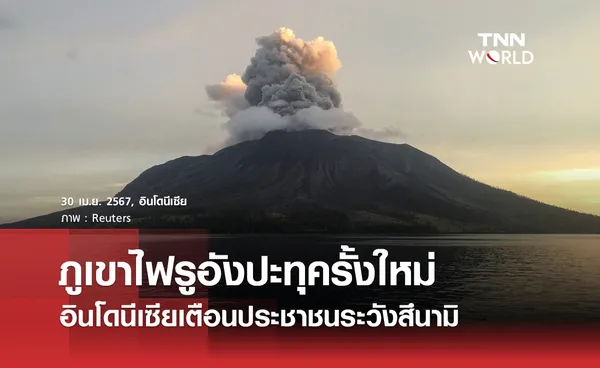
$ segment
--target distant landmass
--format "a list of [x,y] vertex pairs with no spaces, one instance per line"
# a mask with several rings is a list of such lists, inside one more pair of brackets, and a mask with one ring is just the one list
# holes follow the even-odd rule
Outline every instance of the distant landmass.
[[[136,204],[141,196],[178,196],[187,198],[187,207],[107,207],[79,207],[14,223],[3,227],[27,228],[82,227],[191,228],[202,228],[221,233],[283,232],[406,233],[600,233],[600,217],[551,206],[514,193],[481,183],[455,171],[434,157],[407,144],[384,143],[357,136],[341,136],[322,130],[272,131],[259,140],[248,141],[223,149],[212,155],[179,158],[148,169],[117,193],[115,197],[131,197]],[[77,214],[84,216],[121,214],[131,216],[129,223],[64,223],[64,214]]]

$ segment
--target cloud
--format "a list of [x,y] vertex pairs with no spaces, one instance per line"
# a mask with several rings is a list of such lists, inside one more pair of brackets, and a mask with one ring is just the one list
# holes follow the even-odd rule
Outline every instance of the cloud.
[[257,38],[258,49],[242,75],[230,74],[222,83],[206,86],[206,92],[210,100],[214,101],[230,119],[225,125],[230,136],[224,144],[228,145],[260,138],[269,131],[280,130],[322,129],[341,134],[363,134],[388,138],[393,135],[399,135],[398,131],[389,129],[379,132],[361,127],[361,123],[354,115],[343,110],[341,95],[333,81],[334,76],[341,66],[336,49],[333,43],[321,37],[308,41],[297,38],[294,32],[287,28],[281,28],[267,36]]

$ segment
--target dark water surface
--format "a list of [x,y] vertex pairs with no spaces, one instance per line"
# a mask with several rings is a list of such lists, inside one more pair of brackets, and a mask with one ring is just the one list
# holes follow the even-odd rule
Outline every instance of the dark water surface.
[[[436,252],[436,282],[431,287],[378,287],[307,287],[307,295],[300,296],[294,287],[277,285],[258,288],[247,286],[234,287],[216,286],[207,291],[212,302],[258,299],[271,301],[281,308],[340,308],[369,309],[374,302],[396,308],[400,304],[415,303],[416,308],[441,308],[445,304],[458,304],[461,321],[530,322],[600,322],[600,236],[591,235],[468,235],[424,237],[360,236],[230,236],[209,235],[187,238],[179,236],[142,235],[140,247],[150,249],[159,243],[179,260],[193,260],[194,252],[206,254],[206,247],[187,246],[184,253],[181,247],[164,245],[200,242],[207,244],[210,251],[226,254],[233,260],[258,260],[261,255],[268,255],[271,263],[281,264],[285,261],[309,261],[324,260],[331,264],[339,259],[340,245],[345,244],[355,248],[361,260],[371,261],[376,267],[378,259],[372,255],[373,250],[381,248],[389,251],[388,261],[420,261],[426,264],[428,252]],[[145,290],[149,295],[157,291]]]

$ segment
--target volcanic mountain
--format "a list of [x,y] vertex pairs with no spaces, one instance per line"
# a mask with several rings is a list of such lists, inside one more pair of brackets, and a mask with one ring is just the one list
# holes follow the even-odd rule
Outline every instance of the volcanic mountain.
[[[390,144],[353,136],[341,136],[323,130],[273,131],[258,140],[248,141],[223,149],[212,155],[180,158],[149,168],[115,196],[133,198],[136,203],[140,196],[178,196],[187,198],[187,208],[166,207],[121,209],[121,213],[130,213],[133,219],[131,227],[184,227],[205,228],[217,232],[289,231],[293,232],[316,231],[349,232],[469,232],[600,233],[600,217],[579,213],[549,205],[481,183],[457,172],[430,155],[407,144]],[[114,213],[116,209],[104,207],[78,208],[27,220],[13,225],[18,227],[57,226],[62,213]]]

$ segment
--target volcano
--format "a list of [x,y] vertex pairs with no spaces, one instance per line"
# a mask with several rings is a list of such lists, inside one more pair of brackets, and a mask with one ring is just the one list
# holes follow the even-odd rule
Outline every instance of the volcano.
[[[241,143],[223,149],[212,155],[182,157],[148,169],[117,193],[116,197],[130,197],[136,202],[142,196],[180,196],[188,199],[186,208],[146,207],[124,208],[120,212],[131,214],[133,221],[126,226],[159,228],[174,227],[206,228],[214,232],[408,232],[431,233],[473,232],[556,233],[600,233],[600,217],[576,212],[549,205],[481,183],[455,171],[434,157],[407,144],[384,143],[357,136],[341,136],[322,130],[272,131],[260,139]],[[115,207],[84,207],[47,215],[13,224],[19,227],[56,227],[63,213],[115,213]]]

